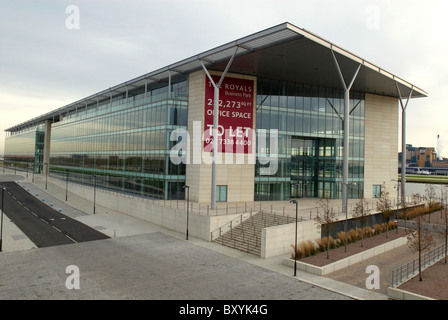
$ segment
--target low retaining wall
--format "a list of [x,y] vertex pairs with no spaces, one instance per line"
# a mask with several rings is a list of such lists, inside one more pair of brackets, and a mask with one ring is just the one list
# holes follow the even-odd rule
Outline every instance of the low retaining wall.
[[[373,257],[380,254],[401,246],[407,243],[407,238],[405,237],[400,238],[364,251],[346,258],[340,260],[329,264],[325,266],[321,267],[316,266],[302,262],[299,260],[297,260],[297,269],[320,276],[327,275],[338,270],[348,267],[352,265]],[[286,258],[282,263],[288,266],[294,267],[294,259]]]
[[[295,241],[295,222],[290,224],[275,226],[262,229],[261,252],[261,258],[269,258],[287,253],[293,252],[291,245],[294,245]],[[315,221],[303,221],[298,223],[297,228],[298,232],[298,243],[303,241],[319,239],[321,236],[321,232]]]
[[[186,211],[184,208],[179,208],[154,204],[151,200],[140,197],[124,194],[100,188],[96,188],[96,204],[152,223],[179,232],[185,232],[187,220]],[[189,213],[189,235],[199,238],[203,240],[210,241],[210,233],[234,219],[242,214],[221,215],[215,216],[207,216]],[[83,198],[93,201],[93,187],[74,183],[70,183],[70,192],[74,193]],[[53,184],[65,190],[65,181],[48,177],[48,182]]]

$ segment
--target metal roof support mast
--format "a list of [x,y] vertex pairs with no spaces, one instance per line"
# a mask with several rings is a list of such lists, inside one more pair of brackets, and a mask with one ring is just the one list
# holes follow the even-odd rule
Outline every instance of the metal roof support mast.
[[406,110],[413,93],[413,88],[411,88],[406,104],[403,104],[403,99],[402,99],[400,90],[397,82],[395,82],[398,94],[400,104],[402,112],[402,150],[401,173],[401,203],[404,204],[406,200],[405,190],[406,180]]
[[[347,214],[348,202],[348,179],[349,165],[348,161],[349,153],[349,124],[350,102],[350,91],[353,84],[358,74],[361,67],[360,63],[348,87],[347,86],[338,62],[335,55],[333,50],[331,50],[333,58],[339,74],[341,82],[343,86],[344,90],[344,119],[343,123],[344,129],[343,146],[344,144],[343,153],[343,177],[342,212],[346,214],[345,231],[346,236],[347,234],[347,222],[348,218]],[[345,250],[347,250],[347,241],[345,241]]]
[[214,101],[213,124],[213,142],[212,167],[211,190],[211,209],[215,209],[216,205],[216,157],[218,150],[218,125],[219,103],[219,89],[231,65],[238,50],[238,47],[237,47],[220,78],[219,82],[216,84],[213,80],[207,69],[201,60],[201,65],[214,88]]

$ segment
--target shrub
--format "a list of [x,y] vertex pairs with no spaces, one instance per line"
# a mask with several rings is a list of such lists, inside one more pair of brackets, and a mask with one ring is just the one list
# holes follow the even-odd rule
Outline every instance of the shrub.
[[327,248],[327,246],[328,238],[327,237],[324,237],[321,239],[325,249],[324,250],[328,249]]
[[337,234],[337,239],[338,239],[340,243],[345,243],[345,233],[346,232],[342,231],[338,233]]
[[307,257],[311,255],[311,248],[308,242],[303,242],[302,241],[301,246],[303,246],[305,256]]
[[373,231],[372,227],[366,227],[364,230],[364,236],[366,237],[370,237],[374,235],[374,229]]
[[330,244],[330,248],[336,248],[337,244],[336,246],[336,242],[332,236],[330,236],[329,239]]
[[392,230],[396,229],[397,225],[396,225],[395,221],[389,221],[389,230]]
[[[297,246],[297,250],[294,252],[295,245],[291,245],[292,249],[293,249],[292,258],[293,260],[295,257],[296,255],[297,259],[300,259],[306,257],[305,251],[302,244],[298,244]],[[295,253],[295,256],[294,255]]]
[[318,251],[314,242],[310,240],[307,241],[307,242],[310,248],[310,253],[311,255],[315,255],[317,252]]
[[319,250],[323,252],[326,251],[326,243],[322,240],[324,239],[318,238],[320,239],[316,239],[315,242],[316,242],[319,249]]
[[359,240],[361,240],[363,232],[364,231],[360,228],[356,228],[357,238]]
[[332,249],[336,248],[336,242],[333,237],[330,236],[328,241],[327,237],[323,237],[321,240],[322,243],[324,247],[324,251],[326,251],[327,247],[327,243],[329,240],[329,248]]
[[375,224],[374,227],[374,234],[377,235],[381,233],[382,232],[381,230],[381,226],[377,224]]
[[353,240],[350,233],[351,232],[347,232],[347,244],[349,244],[353,242]]
[[351,229],[349,232],[352,242],[356,242],[358,239],[358,235],[356,231],[357,230]]

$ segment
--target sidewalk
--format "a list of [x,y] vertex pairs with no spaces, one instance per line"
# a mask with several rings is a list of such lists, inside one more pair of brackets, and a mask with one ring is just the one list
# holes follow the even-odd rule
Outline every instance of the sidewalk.
[[[18,182],[26,190],[57,210],[111,237],[121,237],[156,232],[161,232],[185,241],[185,235],[164,228],[153,224],[101,206],[95,205],[95,214],[93,214],[93,202],[82,198],[72,193],[68,193],[67,201],[65,201],[65,190],[55,186],[49,183],[45,191],[45,179],[36,178],[34,184],[22,177],[8,175],[12,180]],[[201,247],[292,278],[319,287],[356,299],[369,300],[384,300],[389,298],[383,293],[365,289],[365,281],[368,276],[362,267],[355,273],[346,268],[330,277],[317,276],[298,270],[295,278],[293,274],[293,270],[282,264],[284,258],[289,256],[284,255],[264,260],[259,257],[190,236],[189,242]],[[9,247],[8,251],[27,250],[34,246],[14,225],[10,225],[4,232],[12,235],[16,238],[23,238],[19,241],[15,240],[14,244]],[[379,266],[381,262],[378,256],[375,264]],[[315,204],[315,199],[309,202],[310,207]],[[385,263],[387,268],[387,258]]]

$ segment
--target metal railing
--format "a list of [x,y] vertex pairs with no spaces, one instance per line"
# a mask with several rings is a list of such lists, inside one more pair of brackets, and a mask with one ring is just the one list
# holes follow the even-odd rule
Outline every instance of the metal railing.
[[[416,258],[408,262],[393,269],[392,272],[391,286],[396,287],[400,285],[406,281],[419,273],[419,260],[420,259]],[[446,252],[445,243],[444,243],[431,250],[422,254],[421,257],[421,267],[422,271],[427,268],[434,264],[444,257]]]
[[[292,223],[296,219],[285,214],[271,213],[261,211],[259,212],[252,212],[243,214],[211,232],[211,241],[221,242],[222,245],[226,245],[233,248],[248,252],[254,252],[261,244],[261,237],[260,230],[267,227],[290,223]],[[256,215],[260,217],[260,221],[255,221],[252,218]],[[224,237],[224,235],[229,235],[228,237]],[[242,228],[236,228],[240,226]]]
[[232,232],[235,227],[242,224],[242,223],[256,214],[259,212],[255,212],[255,214],[252,210],[250,213],[242,214],[240,216],[233,219],[227,223],[211,232],[211,241],[213,241],[219,238],[223,235],[228,232]]

